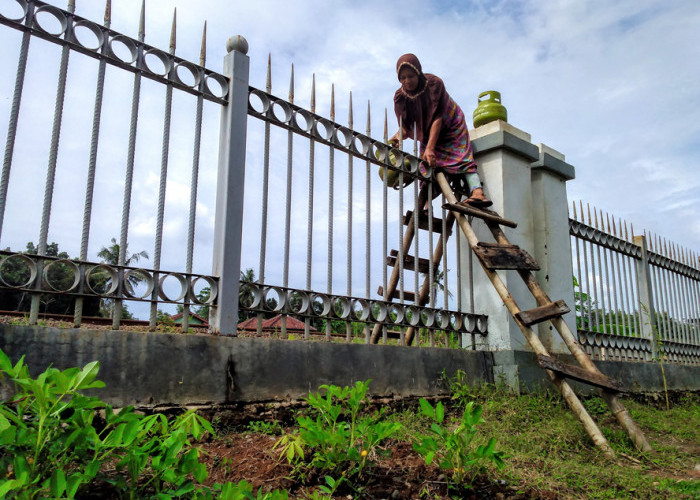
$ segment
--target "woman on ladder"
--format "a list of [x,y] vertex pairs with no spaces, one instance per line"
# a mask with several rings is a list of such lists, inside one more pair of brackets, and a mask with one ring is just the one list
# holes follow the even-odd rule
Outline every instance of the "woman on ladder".
[[[446,91],[443,81],[435,75],[423,73],[421,65],[417,57],[412,54],[405,54],[399,58],[396,67],[397,75],[401,86],[396,92],[394,98],[395,113],[402,129],[402,138],[414,138],[414,123],[416,138],[420,143],[421,157],[431,168],[438,168],[444,170],[454,189],[459,189],[465,183],[469,194],[467,199],[459,203],[480,207],[487,207],[493,204],[485,196],[473,155],[464,113]],[[397,148],[399,140],[399,131],[388,141]]]

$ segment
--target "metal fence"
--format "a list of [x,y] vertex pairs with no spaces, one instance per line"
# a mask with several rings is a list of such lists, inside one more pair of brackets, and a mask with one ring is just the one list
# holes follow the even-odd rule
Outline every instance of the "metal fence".
[[580,342],[594,358],[633,361],[659,360],[690,364],[700,364],[700,267],[697,253],[648,234],[636,237],[632,226],[601,211],[573,203],[570,223],[575,279],[576,312]]
[[[410,225],[410,213],[422,213],[425,196],[432,197],[432,182],[421,192],[418,181],[431,181],[432,171],[420,172],[416,146],[413,156],[387,146],[386,110],[384,140],[371,139],[369,103],[366,133],[355,132],[351,95],[347,126],[336,122],[333,95],[329,119],[316,114],[314,88],[309,111],[294,104],[293,72],[288,100],[273,96],[269,82],[265,92],[248,85],[247,43],[239,37],[230,40],[222,74],[206,69],[206,25],[199,65],[175,56],[175,18],[168,52],[146,44],[143,11],[137,40],[110,29],[111,2],[107,2],[104,26],[75,15],[73,0],[66,11],[37,0],[19,1],[17,15],[0,14],[2,24],[21,33],[0,190],[0,242],[8,243],[6,232],[26,216],[17,207],[32,207],[31,197],[13,205],[7,200],[18,193],[21,176],[32,174],[15,156],[23,88],[30,84],[25,75],[31,56],[30,41],[40,39],[61,48],[49,149],[42,161],[46,178],[38,229],[38,243],[25,253],[15,240],[2,254],[0,266],[3,300],[30,302],[28,322],[33,325],[49,304],[67,300],[76,327],[98,309],[108,307],[114,329],[119,329],[125,304],[147,303],[150,328],[155,329],[159,320],[159,306],[176,304],[183,308],[183,331],[187,331],[191,311],[211,310],[212,329],[229,334],[236,332],[238,315],[256,318],[255,335],[264,333],[263,322],[280,313],[279,336],[288,338],[288,315],[303,319],[303,335],[308,338],[318,331],[326,339],[368,342],[370,328],[379,324],[384,342],[403,342],[406,331],[417,332],[418,344],[462,346],[487,333],[486,317],[463,309],[460,286],[469,277],[460,275],[458,237],[447,243],[452,222],[443,210],[441,219],[430,209]],[[91,113],[89,151],[76,163],[85,169],[82,210],[55,195],[56,176],[68,158],[58,143],[70,130],[65,126],[64,107],[71,71],[68,64],[79,56],[79,72],[90,59],[97,79],[91,107],[85,106],[85,95],[80,96],[79,113]],[[113,127],[115,120],[104,116],[103,102],[109,78],[122,78],[131,73],[127,140],[121,145],[101,128]],[[173,196],[167,188],[173,177],[189,169],[186,237],[168,245],[166,200]],[[129,252],[135,218],[144,215],[132,205],[146,197],[153,200],[146,226],[154,238],[150,267],[136,262],[147,252]],[[72,259],[49,241],[60,229],[55,221],[67,219],[70,228],[82,219],[79,256]],[[213,228],[198,228],[202,176],[217,177]],[[119,237],[98,253],[102,260],[89,259],[89,250],[102,242],[91,241],[91,230],[112,220],[120,220]],[[214,148],[201,142],[217,134],[203,132],[211,108],[221,114],[217,171],[209,160],[200,168],[200,159]],[[188,103],[192,112],[188,119],[189,137],[171,140],[174,118],[173,99]],[[140,127],[148,101],[162,101],[162,136],[154,141],[151,127]],[[148,141],[159,144],[159,168],[153,169],[153,157],[139,156],[138,145]],[[185,268],[161,269],[163,251],[178,252]],[[397,295],[388,297],[388,263],[397,268]],[[212,250],[209,256],[194,252],[198,239],[207,240]],[[398,172],[400,187],[394,191],[387,183],[388,171]],[[189,143],[189,168],[184,168],[182,143]],[[417,290],[426,289],[427,303],[421,307]],[[124,184],[120,199],[114,196],[114,186]],[[403,241],[409,241],[413,255],[405,255]],[[94,207],[97,200],[110,207],[100,212]],[[101,186],[113,196],[95,195]],[[158,179],[149,191],[146,178]],[[125,172],[116,182],[111,171]]]

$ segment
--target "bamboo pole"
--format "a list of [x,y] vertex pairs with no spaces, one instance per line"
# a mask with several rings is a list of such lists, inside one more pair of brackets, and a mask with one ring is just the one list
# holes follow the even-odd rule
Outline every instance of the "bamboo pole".
[[[399,254],[396,264],[393,268],[390,278],[384,290],[384,300],[387,301],[391,298],[399,281],[401,263],[399,261],[409,250],[412,242],[415,230],[414,224],[409,221],[409,223],[403,235],[402,244],[402,250]],[[377,343],[382,329],[382,324],[378,322],[374,326],[369,342],[373,344]],[[419,206],[424,206],[427,196],[425,186],[420,192],[418,199]],[[418,217],[415,213],[411,217]],[[403,223],[400,219],[399,224]],[[417,265],[417,257],[416,259],[416,267]]]
[[[443,233],[440,237],[437,243],[431,258],[433,269],[434,269],[439,265],[444,253],[443,239],[446,241],[450,236],[455,219],[453,212],[448,212],[446,219],[446,223],[443,229]],[[429,297],[432,284],[431,275],[429,274],[425,277],[421,288],[417,303],[421,306],[425,305]],[[412,343],[415,332],[415,327],[411,326],[407,330],[405,336],[406,345],[411,345]],[[445,308],[447,308],[447,301],[445,304]]]
[[[638,427],[613,391],[601,389],[601,394],[620,424],[625,428],[636,447],[643,452],[648,452],[652,450],[642,431]],[[560,316],[550,320],[571,352],[582,367],[592,373],[603,375],[580,345],[564,320]],[[551,303],[550,299],[544,291],[532,273],[528,271],[518,271],[523,280],[535,298],[539,306]],[[497,242],[501,244],[510,244],[499,226],[488,225]]]
[[[614,458],[615,453],[566,380],[550,370],[546,370],[548,375],[563,397],[573,412],[579,419],[597,447],[609,458]],[[494,271],[487,269],[482,263],[482,268],[492,283],[516,323],[521,330],[536,354],[549,356],[546,349],[532,329],[517,320],[515,316],[520,310],[499,275]],[[467,220],[461,213],[455,213],[456,220],[472,248],[477,245],[479,241]],[[444,174],[440,172],[436,176],[439,184],[449,203],[456,203],[457,201]]]

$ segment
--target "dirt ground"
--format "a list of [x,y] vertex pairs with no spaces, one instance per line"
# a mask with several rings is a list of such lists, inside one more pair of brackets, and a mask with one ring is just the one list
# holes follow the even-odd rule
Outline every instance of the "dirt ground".
[[[279,460],[279,450],[272,449],[279,436],[233,433],[213,442],[204,444],[203,448],[208,454],[204,459],[210,471],[209,483],[230,481],[237,482],[244,479],[252,484],[254,493],[260,487],[264,492],[279,489],[288,490],[291,498],[302,498],[320,484],[325,484],[322,477],[312,471],[306,478],[305,484],[290,479],[292,468],[285,460]],[[394,441],[384,448],[383,456],[379,457],[376,465],[366,472],[360,482],[362,489],[360,496],[347,488],[337,491],[335,498],[391,499],[434,498],[447,498],[447,480],[436,466],[427,467],[422,457],[413,450],[410,443]],[[471,488],[459,491],[459,497],[465,499],[553,499],[558,497],[553,492],[537,491],[524,492],[504,482],[494,483],[479,477]]]

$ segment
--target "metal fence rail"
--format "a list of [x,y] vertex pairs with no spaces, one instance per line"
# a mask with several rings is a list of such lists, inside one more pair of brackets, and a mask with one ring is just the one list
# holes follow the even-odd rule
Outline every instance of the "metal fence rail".
[[[418,183],[431,181],[432,171],[421,168],[416,143],[412,144],[414,155],[387,145],[387,120],[385,111],[384,139],[371,138],[371,110],[368,102],[366,133],[355,131],[352,93],[349,97],[347,125],[336,122],[335,91],[331,92],[330,119],[316,114],[315,77],[311,84],[310,111],[295,104],[294,72],[292,67],[288,99],[272,95],[269,60],[266,91],[250,87],[248,114],[264,123],[260,166],[246,165],[247,177],[258,170],[259,197],[260,224],[256,227],[250,225],[244,233],[261,244],[250,246],[258,260],[256,277],[251,265],[239,306],[243,315],[258,318],[251,330],[261,336],[264,332],[264,320],[278,313],[283,314],[276,332],[283,338],[288,337],[287,316],[292,315],[304,320],[303,336],[309,339],[314,332],[327,338],[340,337],[347,341],[368,342],[372,325],[382,323],[384,343],[393,333],[402,344],[405,330],[412,327],[421,330],[420,342],[429,345],[463,346],[463,334],[484,335],[487,330],[485,316],[461,311],[454,301],[448,281],[457,291],[457,252],[445,252],[438,266],[428,266],[421,272],[413,271],[401,244],[409,214],[404,214],[406,204],[410,212],[420,213],[424,208],[418,199]],[[434,241],[433,232],[442,230],[447,234],[445,212],[439,220],[428,205],[427,234],[414,230],[411,254],[429,260],[437,243],[447,250],[447,239]],[[400,280],[396,300],[386,296],[389,245],[397,246],[394,264],[399,267]],[[417,290],[425,277],[436,286],[430,287],[428,304],[419,305]],[[278,145],[286,141],[286,159],[271,158],[271,140]],[[388,172],[396,172],[399,182],[397,190],[387,184]],[[282,269],[281,276],[270,277],[270,263]],[[308,147],[297,148],[294,143],[300,140],[308,140]],[[317,234],[325,231],[325,245],[321,246]],[[378,286],[380,298],[373,297],[372,285]],[[460,248],[456,236],[449,248]],[[275,135],[271,125],[284,134]],[[339,163],[336,154],[346,155]],[[337,190],[338,184],[346,188],[344,192]]]
[[635,236],[633,228],[625,222],[588,207],[584,213],[583,204],[579,203],[578,207],[574,204],[570,221],[575,277],[576,312],[580,341],[594,358],[634,361],[646,361],[658,359],[677,363],[700,364],[700,269],[698,265],[698,256],[691,251],[649,235]]
[[[214,305],[217,299],[217,277],[192,274],[196,208],[202,126],[203,100],[222,105],[227,105],[228,78],[205,68],[205,28],[199,66],[175,56],[176,41],[174,17],[169,51],[163,51],[145,43],[145,15],[141,12],[138,40],[110,29],[111,2],[107,0],[104,27],[75,14],[75,2],[71,0],[66,11],[38,0],[17,1],[22,15],[12,18],[0,15],[0,23],[22,32],[22,36],[0,184],[0,239],[6,215],[6,204],[27,64],[31,39],[37,37],[62,47],[45,185],[43,207],[36,255],[4,253],[0,269],[0,279],[5,286],[18,290],[33,290],[29,321],[36,324],[43,298],[58,294],[68,294],[75,298],[74,322],[77,327],[82,321],[84,299],[90,295],[112,300],[113,328],[118,329],[122,312],[121,301],[150,301],[150,326],[155,329],[158,303],[176,303],[184,306],[183,328],[186,332],[190,303],[203,304],[197,297],[203,288],[211,290],[205,304]],[[90,148],[85,185],[80,258],[52,260],[48,252],[48,237],[54,201],[54,188],[70,58],[73,51],[94,58],[98,67],[93,109]],[[101,222],[93,218],[93,205],[105,84],[105,73],[107,65],[133,73],[131,108],[118,251],[117,261],[98,264],[87,262],[90,227]],[[153,268],[137,269],[130,265],[127,251],[134,178],[135,155],[143,77],[165,86],[162,146],[154,234]],[[197,100],[194,122],[188,226],[184,271],[166,272],[160,269],[169,156],[173,89],[190,94]],[[62,274],[60,287],[52,284],[51,276],[59,270]],[[96,276],[101,277],[103,290],[95,286]],[[166,292],[164,283],[180,290]]]

